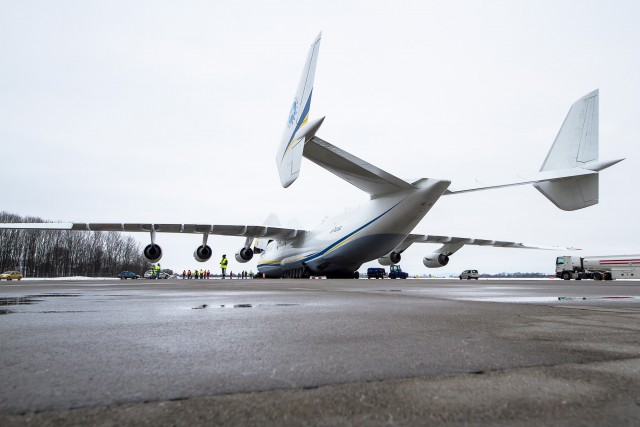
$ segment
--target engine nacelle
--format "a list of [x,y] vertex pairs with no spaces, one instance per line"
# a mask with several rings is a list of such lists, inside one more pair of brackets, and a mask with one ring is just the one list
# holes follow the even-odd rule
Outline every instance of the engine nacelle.
[[442,267],[447,265],[449,261],[449,257],[441,253],[434,253],[423,258],[423,263],[426,267],[431,268],[437,268]]
[[150,262],[152,263],[156,263],[157,262],[161,259],[162,255],[162,250],[160,246],[152,243],[146,246],[143,252],[144,257]]
[[244,247],[245,248],[243,248],[236,252],[235,257],[236,261],[240,263],[245,263],[249,261],[253,258],[253,254],[254,254],[252,249]]
[[396,252],[392,252],[389,256],[383,257],[378,259],[378,261],[381,265],[385,266],[389,266],[394,265],[400,262],[401,258],[401,254]]
[[205,262],[209,260],[211,258],[212,254],[212,250],[210,246],[206,245],[202,245],[202,246],[197,247],[193,254],[195,260],[199,262]]

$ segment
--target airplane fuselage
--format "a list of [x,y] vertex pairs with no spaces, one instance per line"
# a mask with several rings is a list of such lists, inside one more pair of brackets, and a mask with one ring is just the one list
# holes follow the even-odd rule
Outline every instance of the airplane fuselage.
[[413,184],[417,188],[397,192],[372,199],[367,203],[348,210],[337,216],[326,218],[313,230],[302,233],[289,240],[276,240],[269,242],[258,263],[258,271],[268,277],[289,277],[303,274],[333,277],[353,277],[354,272],[364,263],[386,255],[402,242],[433,206],[450,184],[448,180],[423,179]]

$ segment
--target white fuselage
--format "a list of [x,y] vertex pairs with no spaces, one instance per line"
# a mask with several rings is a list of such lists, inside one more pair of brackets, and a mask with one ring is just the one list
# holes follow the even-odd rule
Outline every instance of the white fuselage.
[[386,255],[399,245],[422,219],[449,186],[450,181],[431,179],[424,179],[414,183],[415,189],[405,190],[372,199],[366,204],[350,209],[339,215],[327,218],[312,231],[305,232],[289,240],[275,240],[268,243],[258,262],[258,271],[269,277],[287,276],[289,272],[306,270],[309,274],[336,277],[350,277],[364,263]]

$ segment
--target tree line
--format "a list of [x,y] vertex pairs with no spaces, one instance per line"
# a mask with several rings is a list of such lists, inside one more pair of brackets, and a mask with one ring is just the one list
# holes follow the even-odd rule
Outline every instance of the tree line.
[[[52,230],[27,230],[1,229],[0,234],[0,271],[17,270],[21,272],[27,277],[61,277],[76,276],[99,277],[112,277],[125,270],[141,273],[150,268],[150,263],[144,258],[140,244],[131,235],[115,232]],[[6,212],[0,212],[0,223],[23,222],[50,222],[37,217],[24,217]]]

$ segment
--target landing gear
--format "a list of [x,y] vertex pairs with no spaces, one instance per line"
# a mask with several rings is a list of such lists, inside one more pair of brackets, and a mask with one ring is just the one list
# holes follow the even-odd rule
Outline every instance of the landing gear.
[[353,279],[359,279],[359,272],[357,271],[356,270],[353,274]]
[[295,279],[304,278],[310,278],[311,274],[307,267],[300,267],[302,268],[297,268],[284,271],[282,275],[282,277],[286,279],[291,278]]

